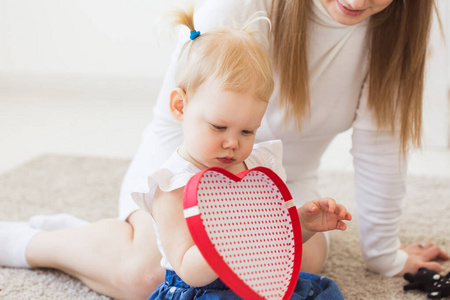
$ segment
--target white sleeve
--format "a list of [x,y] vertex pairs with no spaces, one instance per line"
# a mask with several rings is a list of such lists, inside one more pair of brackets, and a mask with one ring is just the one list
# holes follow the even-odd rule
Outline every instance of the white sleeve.
[[399,249],[400,245],[398,234],[403,205],[402,200],[405,194],[405,184],[406,162],[402,160],[399,147],[399,131],[392,134],[390,130],[378,130],[372,113],[367,106],[367,85],[365,85],[357,112],[357,116],[353,125],[353,146],[351,152],[354,159],[356,196],[358,216],[358,227],[360,244],[367,266],[371,270],[387,276],[394,276],[402,270],[408,257],[406,253]]

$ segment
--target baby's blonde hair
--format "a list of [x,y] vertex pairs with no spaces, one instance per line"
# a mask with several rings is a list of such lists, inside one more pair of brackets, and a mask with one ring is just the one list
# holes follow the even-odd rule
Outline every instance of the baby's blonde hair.
[[[188,96],[194,93],[199,86],[208,78],[213,78],[221,81],[220,89],[238,92],[251,92],[259,99],[268,102],[274,88],[273,74],[270,60],[267,52],[254,36],[256,32],[249,29],[250,24],[260,19],[269,19],[258,17],[241,29],[226,27],[216,27],[187,42],[181,51],[175,76],[176,86],[184,90]],[[174,25],[186,25],[191,31],[195,31],[193,16],[193,6],[191,5],[187,10],[180,9],[173,12],[174,20]]]

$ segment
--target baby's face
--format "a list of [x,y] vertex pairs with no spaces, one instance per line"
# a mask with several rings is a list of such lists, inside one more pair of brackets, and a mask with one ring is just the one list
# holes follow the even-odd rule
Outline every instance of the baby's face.
[[201,169],[214,166],[219,166],[232,172],[242,167],[242,163],[250,154],[252,150],[256,133],[267,107],[267,103],[257,98],[252,93],[242,93],[224,90],[220,90],[217,80],[209,79],[199,86],[194,94],[190,96],[184,110],[182,122],[184,141],[181,151],[185,157]]

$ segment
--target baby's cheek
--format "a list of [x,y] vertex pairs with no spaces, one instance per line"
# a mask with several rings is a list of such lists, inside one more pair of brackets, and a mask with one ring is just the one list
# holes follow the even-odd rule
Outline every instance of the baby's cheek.
[[201,153],[204,158],[205,158],[215,157],[221,153],[219,153],[220,149],[220,145],[212,139],[209,139],[205,138],[196,145],[197,148],[199,153]]
[[253,144],[252,142],[251,146],[246,146],[246,148],[244,149],[242,153],[242,158],[241,156],[242,160],[243,160],[247,159],[250,155],[253,149]]

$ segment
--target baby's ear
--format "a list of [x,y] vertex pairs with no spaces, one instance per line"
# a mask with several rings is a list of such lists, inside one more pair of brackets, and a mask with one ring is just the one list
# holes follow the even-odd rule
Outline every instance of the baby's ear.
[[187,100],[186,93],[180,88],[176,88],[171,92],[170,97],[170,108],[171,112],[175,119],[180,120],[180,122],[183,118],[184,110]]

